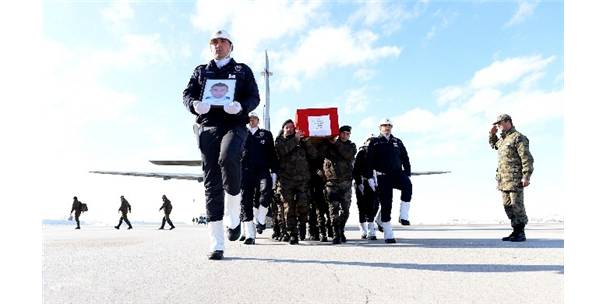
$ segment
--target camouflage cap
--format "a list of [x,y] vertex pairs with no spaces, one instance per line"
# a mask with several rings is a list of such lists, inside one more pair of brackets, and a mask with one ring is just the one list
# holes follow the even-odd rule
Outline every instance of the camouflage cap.
[[493,124],[493,125],[497,124],[502,121],[510,121],[512,120],[510,115],[506,114],[500,114],[497,118],[497,119]]

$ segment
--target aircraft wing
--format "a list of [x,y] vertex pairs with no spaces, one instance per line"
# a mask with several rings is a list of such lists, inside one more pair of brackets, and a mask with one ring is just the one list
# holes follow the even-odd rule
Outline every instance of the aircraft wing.
[[451,173],[451,171],[422,171],[420,172],[412,172],[411,174],[412,176],[419,175],[431,175],[440,174]]
[[201,166],[201,160],[150,160],[150,162],[156,165],[166,165],[185,166]]
[[203,178],[202,174],[182,173],[168,173],[146,172],[135,172],[113,171],[89,171],[89,173],[103,174],[132,176],[149,177],[161,178],[165,180],[175,179],[186,180],[195,180],[199,182],[203,182]]

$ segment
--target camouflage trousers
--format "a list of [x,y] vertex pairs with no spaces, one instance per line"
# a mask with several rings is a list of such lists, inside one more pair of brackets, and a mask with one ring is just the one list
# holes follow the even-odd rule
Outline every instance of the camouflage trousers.
[[516,191],[501,191],[502,195],[503,205],[506,213],[508,217],[511,221],[511,226],[522,225],[527,225],[528,219],[525,210],[523,194],[523,190]]
[[299,233],[298,227],[305,227],[307,222],[308,212],[308,194],[307,189],[308,181],[302,182],[292,182],[294,183],[284,182],[281,183],[281,194],[284,201],[285,209],[284,211],[286,220],[286,228],[290,235],[298,235]]
[[343,228],[349,216],[349,209],[351,204],[352,190],[352,183],[350,179],[349,181],[328,181],[326,184],[327,198],[329,205],[330,218],[334,227],[339,227]]
[[274,232],[285,231],[286,227],[285,214],[285,205],[281,193],[282,189],[278,188],[274,191],[270,205],[271,210],[272,208],[273,222],[273,227]]

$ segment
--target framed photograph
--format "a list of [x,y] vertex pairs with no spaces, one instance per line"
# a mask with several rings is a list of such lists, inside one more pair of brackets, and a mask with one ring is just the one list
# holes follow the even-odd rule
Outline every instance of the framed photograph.
[[235,89],[236,79],[207,79],[205,85],[202,95],[202,101],[205,101],[209,103],[213,106],[222,106],[231,102],[234,100],[234,95]]

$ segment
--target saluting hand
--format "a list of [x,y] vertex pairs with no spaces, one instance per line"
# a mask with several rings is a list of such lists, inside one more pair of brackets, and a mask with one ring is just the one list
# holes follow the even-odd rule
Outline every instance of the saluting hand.
[[528,179],[524,178],[522,178],[521,182],[523,187],[527,187],[530,183]]
[[490,131],[491,136],[492,135],[496,134],[498,129],[497,125],[493,125]]

